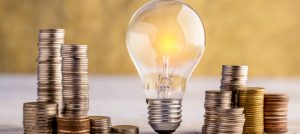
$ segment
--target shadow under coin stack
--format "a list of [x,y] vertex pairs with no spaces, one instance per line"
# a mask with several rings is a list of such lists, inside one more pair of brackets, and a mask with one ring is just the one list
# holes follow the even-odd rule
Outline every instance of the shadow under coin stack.
[[28,102],[23,104],[23,119],[24,133],[27,134],[39,134],[37,133],[44,134],[49,134],[56,133],[56,123],[55,118],[57,114],[58,110],[58,105],[54,103],[38,102]]
[[90,116],[89,119],[90,117],[91,133],[92,134],[100,134],[98,133],[105,134],[109,134],[111,131],[111,119],[110,117],[102,116]]
[[245,87],[247,83],[248,67],[249,66],[244,65],[240,66],[232,65],[223,65],[222,68],[222,73],[221,86],[221,90],[228,90],[232,91],[232,106],[237,106],[237,88]]
[[218,112],[217,129],[216,133],[221,134],[242,134],[243,132],[243,128],[245,120],[245,115],[243,114],[244,108],[232,108],[230,109],[219,109]]
[[88,101],[89,103],[89,96],[88,92],[89,88],[88,79],[88,66],[87,49],[87,45],[82,45],[73,44],[69,45],[63,45],[62,49],[63,67],[62,65],[63,83],[63,107],[57,121],[58,125],[58,133],[90,133],[90,121],[87,114],[89,107]]
[[232,94],[231,91],[210,90],[209,90],[207,91],[205,91],[205,105],[204,103],[205,111],[204,120],[204,124],[202,128],[202,133],[205,134],[214,134],[216,131],[216,126],[218,118],[218,109],[229,109],[231,106],[231,98]]
[[61,106],[62,96],[62,77],[61,66],[62,68],[61,62],[62,58],[61,57],[61,47],[64,42],[64,29],[43,29],[45,30],[40,30],[39,35],[39,41],[38,45],[39,49],[39,55],[37,60],[38,64],[38,68],[37,72],[38,78],[38,97],[37,101],[40,102],[45,102],[54,103],[58,104],[58,106],[60,111]]
[[139,134],[139,128],[137,126],[125,125],[119,125],[117,126],[113,126],[112,129],[113,133],[116,134]]
[[288,105],[289,97],[285,94],[268,93],[264,95],[264,128],[266,133],[282,134],[288,132],[287,123],[287,119]]
[[246,88],[242,88],[238,89],[238,104],[240,107],[244,107],[244,112],[246,119],[244,126],[244,133],[255,133],[260,134],[264,133],[264,115],[263,111],[264,103],[264,88],[258,87],[244,87]]

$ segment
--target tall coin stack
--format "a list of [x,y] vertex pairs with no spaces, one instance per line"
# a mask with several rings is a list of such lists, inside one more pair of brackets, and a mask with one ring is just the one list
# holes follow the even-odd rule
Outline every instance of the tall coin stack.
[[37,60],[38,64],[38,68],[37,72],[38,78],[38,97],[37,101],[39,102],[43,102],[56,103],[59,105],[59,110],[61,106],[62,96],[62,77],[61,66],[62,68],[61,62],[62,58],[61,57],[61,47],[64,42],[64,29],[43,29],[45,30],[40,30],[39,35],[39,41],[38,45],[39,49],[39,55]]
[[232,91],[232,106],[237,106],[237,88],[244,87],[245,87],[247,83],[248,67],[249,66],[244,65],[240,66],[232,65],[224,65],[222,66],[222,70],[221,87],[220,85],[221,90],[228,90]]
[[232,108],[230,109],[219,109],[218,112],[217,129],[216,133],[221,134],[242,134],[243,132],[243,128],[245,120],[245,115],[243,114],[244,108]]
[[204,122],[204,124],[202,128],[202,133],[205,134],[214,134],[216,131],[217,122],[218,118],[218,109],[229,109],[231,106],[231,98],[232,94],[231,91],[210,90],[209,90],[205,92],[205,101],[204,105],[205,109]]
[[54,103],[38,102],[28,102],[23,104],[23,121],[24,133],[27,134],[35,134],[39,133],[48,134],[56,133],[56,123],[55,118],[57,114],[58,110],[58,105]]
[[89,96],[88,89],[89,91],[88,76],[88,66],[87,49],[87,45],[81,45],[74,44],[70,45],[63,45],[62,51],[63,63],[62,71],[63,77],[63,106],[62,113],[63,117],[82,117],[82,116],[86,117],[88,112],[89,106],[88,101],[89,103]]
[[[87,125],[86,121],[88,118],[87,114],[89,107],[89,96],[88,92],[89,88],[88,79],[88,66],[87,49],[87,45],[81,45],[74,44],[70,45],[63,45],[62,49],[63,67],[62,65],[63,83],[63,107],[58,122],[58,132],[61,133],[65,132],[72,133],[82,132],[86,133],[90,131],[90,127],[85,126]],[[78,129],[73,129],[72,124],[76,122],[81,122],[77,125]]]
[[279,134],[287,133],[288,131],[287,124],[287,120],[288,104],[289,98],[286,94],[272,93],[268,93],[264,95],[264,128],[266,133],[281,133]]
[[110,117],[102,116],[90,116],[89,119],[90,117],[91,133],[92,134],[100,134],[98,133],[105,134],[109,134],[111,131],[111,119]]
[[239,88],[238,91],[238,104],[240,107],[244,107],[244,111],[246,119],[244,127],[244,133],[264,133],[264,108],[263,110],[264,104],[264,88],[258,87],[247,87],[243,88]]

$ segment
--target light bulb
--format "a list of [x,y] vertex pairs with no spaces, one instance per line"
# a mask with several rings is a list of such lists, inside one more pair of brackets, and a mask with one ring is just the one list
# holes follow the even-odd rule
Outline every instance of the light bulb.
[[181,101],[184,95],[186,88],[186,84],[193,71],[203,55],[205,48],[205,34],[203,25],[201,19],[192,8],[181,1],[173,0],[153,0],[146,4],[136,11],[129,24],[126,41],[128,50],[131,58],[135,65],[141,78],[148,105],[149,117],[148,117],[150,126],[158,133],[172,133],[178,128],[181,122]]

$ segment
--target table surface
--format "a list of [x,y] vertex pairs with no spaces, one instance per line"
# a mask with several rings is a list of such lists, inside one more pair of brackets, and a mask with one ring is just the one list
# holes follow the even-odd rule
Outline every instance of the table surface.
[[[89,115],[100,115],[111,116],[113,125],[128,124],[139,126],[142,134],[149,134],[154,133],[147,123],[147,106],[145,102],[144,94],[142,89],[141,83],[138,76],[89,76],[90,86],[90,106]],[[36,75],[0,75],[0,104],[1,108],[0,113],[0,134],[9,134],[22,133],[22,106],[24,102],[36,101],[37,95]],[[207,77],[203,78],[192,77],[188,83],[186,93],[183,102],[183,121],[180,127],[176,132],[176,134],[196,134],[200,133],[203,122],[204,106],[203,108],[204,96],[204,90],[218,89],[220,81],[219,78]],[[288,115],[289,125],[289,133],[296,134],[300,132],[300,79],[286,79],[252,78],[248,82],[248,86],[258,86],[265,87],[268,92],[283,92],[288,94],[290,98]]]

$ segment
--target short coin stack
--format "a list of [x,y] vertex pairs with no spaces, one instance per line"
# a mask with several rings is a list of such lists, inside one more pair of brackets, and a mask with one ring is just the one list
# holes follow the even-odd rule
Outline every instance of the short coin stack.
[[57,121],[58,123],[58,133],[90,133],[90,121],[87,115],[89,107],[89,96],[88,92],[89,88],[88,81],[88,66],[87,49],[87,45],[79,45],[74,44],[70,45],[63,45],[62,52],[63,64],[62,68],[63,80],[63,107]]
[[245,115],[243,114],[244,108],[232,108],[230,109],[219,109],[218,112],[217,129],[216,133],[221,134],[242,134],[243,132],[243,128],[245,120]]
[[288,105],[289,97],[285,94],[268,93],[264,95],[264,126],[265,132],[270,133],[280,133],[280,134],[289,132],[288,131],[287,124],[287,119]]
[[40,30],[39,37],[39,44],[38,42],[39,50],[39,55],[37,60],[38,64],[37,70],[38,80],[38,97],[37,101],[39,102],[43,102],[56,103],[61,107],[62,95],[62,79],[61,66],[62,68],[61,62],[62,58],[61,57],[61,47],[64,42],[64,29],[43,29],[45,30]]
[[113,126],[112,129],[113,133],[128,134],[139,134],[139,128],[137,126],[127,125],[119,125],[117,126]]
[[23,119],[24,133],[27,134],[34,134],[38,133],[49,134],[56,133],[56,123],[55,118],[57,114],[58,110],[58,105],[54,103],[38,102],[28,102],[23,104]]
[[244,65],[240,66],[232,65],[223,65],[222,68],[222,73],[221,86],[221,90],[228,90],[232,91],[232,106],[237,106],[237,96],[236,92],[237,88],[245,87],[247,83],[248,67],[249,66]]
[[111,119],[110,117],[102,116],[90,116],[89,119],[90,117],[91,133],[94,134],[99,134],[97,133],[105,134],[109,134],[111,131]]
[[74,44],[70,45],[63,45],[62,51],[63,63],[62,71],[63,77],[63,106],[62,113],[63,117],[86,117],[88,112],[89,106],[88,101],[89,103],[89,96],[88,89],[89,91],[88,76],[88,66],[87,49],[87,45],[79,45]]
[[57,130],[58,134],[89,134],[90,132],[90,121],[88,117],[81,117],[77,118],[71,117],[73,118],[63,117],[57,117]]
[[244,111],[246,119],[244,127],[244,133],[264,133],[264,113],[263,109],[264,105],[264,88],[258,87],[244,87],[246,88],[242,88],[238,89],[238,104],[240,107],[244,107]]
[[229,109],[231,106],[231,95],[232,97],[231,91],[210,90],[209,90],[205,92],[205,105],[204,103],[205,111],[204,120],[204,124],[202,128],[202,133],[205,134],[212,134],[216,132],[216,125],[218,117],[218,109]]

